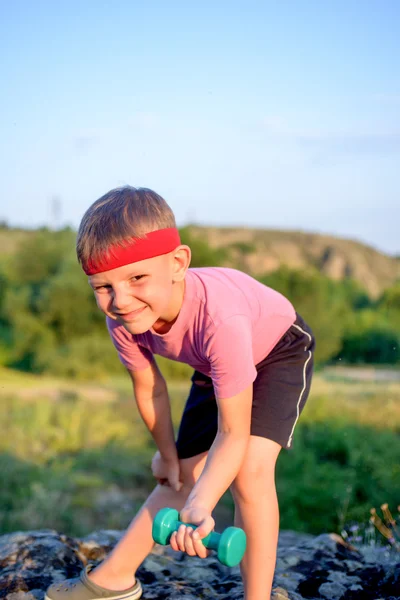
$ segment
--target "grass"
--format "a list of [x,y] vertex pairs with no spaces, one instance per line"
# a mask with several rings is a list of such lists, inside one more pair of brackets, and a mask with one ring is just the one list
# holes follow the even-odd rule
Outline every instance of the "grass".
[[[2,475],[0,494],[0,529],[3,533],[23,529],[53,528],[72,535],[83,535],[95,529],[124,529],[154,484],[149,465],[155,448],[136,411],[129,378],[123,377],[99,385],[85,384],[2,371],[0,375],[0,468]],[[386,502],[394,508],[399,504],[400,474],[400,382],[350,380],[321,373],[315,377],[310,399],[296,429],[293,450],[281,453],[277,469],[277,486],[280,502],[282,528],[317,533],[328,531],[340,532],[351,522],[368,522],[371,508]],[[174,423],[177,427],[189,383],[170,382],[170,393]],[[217,518],[229,519],[232,511],[231,497],[227,493],[220,503]]]

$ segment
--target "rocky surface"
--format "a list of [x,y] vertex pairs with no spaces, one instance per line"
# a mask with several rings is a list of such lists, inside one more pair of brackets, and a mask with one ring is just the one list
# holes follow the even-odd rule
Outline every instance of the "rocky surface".
[[[286,532],[282,532],[279,543],[278,558],[274,586],[274,600],[298,600],[307,599],[344,600],[400,600],[400,553],[389,554],[383,550],[367,548],[356,550],[344,542],[339,536],[326,534],[317,537]],[[118,540],[121,533],[114,531],[101,531],[80,539],[74,539],[50,530],[32,532],[19,532],[0,537],[0,598],[11,600],[42,600],[44,590],[54,581],[76,576],[84,564],[101,561]],[[141,566],[138,575],[144,586],[144,600],[165,600],[223,599],[238,600],[244,596],[238,567],[230,569],[223,566],[213,557],[203,560],[176,553],[167,548],[157,547]]]

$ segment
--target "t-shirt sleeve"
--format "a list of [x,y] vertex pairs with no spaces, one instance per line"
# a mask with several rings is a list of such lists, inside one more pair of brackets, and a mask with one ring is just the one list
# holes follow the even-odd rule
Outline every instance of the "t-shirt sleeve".
[[206,345],[206,353],[210,364],[212,381],[217,398],[229,398],[241,392],[253,383],[257,375],[253,357],[252,338],[252,330],[249,318],[243,315],[236,315],[230,317],[221,323],[210,336]]
[[106,323],[112,341],[117,351],[119,359],[126,368],[130,371],[137,371],[142,370],[151,365],[154,359],[152,353],[147,349],[139,345],[135,340],[133,335],[126,331],[126,329],[120,324],[106,316]]

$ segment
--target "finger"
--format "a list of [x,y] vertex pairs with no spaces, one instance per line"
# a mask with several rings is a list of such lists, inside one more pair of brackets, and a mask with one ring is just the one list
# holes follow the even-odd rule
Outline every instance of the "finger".
[[215,522],[213,518],[210,516],[208,516],[200,523],[196,529],[193,534],[194,539],[202,539],[204,538],[212,532],[215,526]]
[[182,551],[185,552],[185,535],[186,527],[185,525],[181,525],[178,529],[176,536],[176,540],[178,548]]
[[195,552],[195,554],[201,558],[205,558],[209,556],[210,552],[204,545],[200,538],[196,538],[193,534],[192,539],[193,549]]
[[176,532],[173,532],[173,533],[170,538],[170,544],[171,548],[175,551],[179,551],[180,550],[177,543],[176,538]]
[[186,527],[185,535],[184,540],[185,547],[185,551],[188,555],[192,556],[196,556],[196,551],[193,544],[192,533],[193,535],[193,529],[190,527]]
[[172,476],[174,477],[169,477],[169,484],[175,491],[179,492],[182,487],[183,483],[179,481],[179,477],[177,476]]

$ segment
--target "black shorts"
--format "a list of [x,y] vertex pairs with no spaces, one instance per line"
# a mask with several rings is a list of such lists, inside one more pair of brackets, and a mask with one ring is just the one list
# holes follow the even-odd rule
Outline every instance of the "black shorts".
[[[313,369],[313,357],[315,341],[312,331],[298,314],[295,322],[282,337],[265,359],[256,365],[257,376],[253,384],[253,401],[251,423],[251,435],[263,437],[273,440],[286,449],[291,449],[294,430],[309,393]],[[195,370],[192,379],[192,386],[183,413],[177,439],[177,447],[179,458],[189,458],[209,450],[217,434],[218,422],[218,410],[211,378]]]

